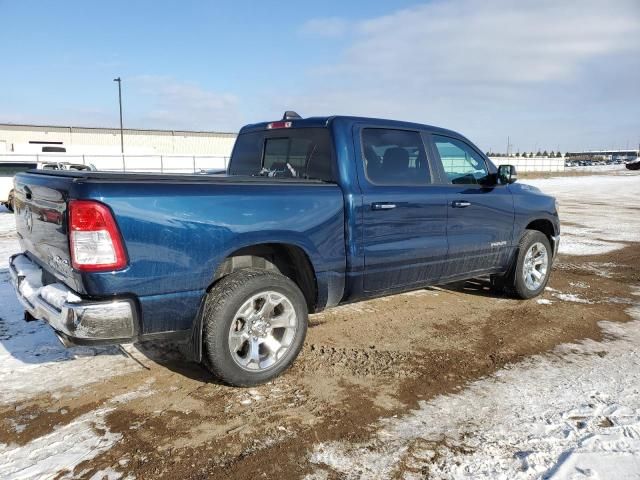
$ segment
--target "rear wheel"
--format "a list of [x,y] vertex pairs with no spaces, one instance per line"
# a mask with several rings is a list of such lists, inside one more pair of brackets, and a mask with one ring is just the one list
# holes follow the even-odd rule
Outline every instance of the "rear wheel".
[[220,280],[207,296],[203,313],[203,337],[205,362],[212,373],[227,384],[238,386],[252,386],[266,382],[281,374],[293,363],[303,345],[307,327],[307,306],[304,296],[295,283],[283,275],[265,270],[247,269],[233,273]]
[[503,276],[492,276],[492,284],[496,289],[500,289],[518,298],[526,299],[532,298],[542,293],[548,282],[551,269],[552,250],[548,238],[541,232],[534,230],[526,230],[519,244],[518,254],[508,274]]

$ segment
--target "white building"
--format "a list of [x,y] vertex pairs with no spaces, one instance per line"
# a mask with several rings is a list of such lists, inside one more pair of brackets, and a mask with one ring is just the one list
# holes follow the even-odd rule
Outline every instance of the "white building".
[[123,129],[124,154],[121,153],[120,129],[64,126],[0,124],[0,162],[64,162],[90,164],[101,170],[138,171],[190,173],[208,169],[225,169],[237,134],[216,132],[164,130]]

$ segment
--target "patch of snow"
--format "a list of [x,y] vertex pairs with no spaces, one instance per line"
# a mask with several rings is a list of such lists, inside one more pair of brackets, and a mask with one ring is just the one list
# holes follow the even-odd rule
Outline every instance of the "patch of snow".
[[114,407],[108,407],[95,410],[79,417],[70,423],[60,427],[48,434],[33,440],[25,445],[20,446],[14,445],[0,444],[0,478],[23,479],[52,478],[56,473],[72,469],[83,461],[91,459],[107,450],[121,438],[121,434],[111,432],[106,425],[105,417]]
[[124,404],[136,399],[148,397],[152,395],[155,391],[151,389],[151,385],[155,382],[155,377],[150,377],[138,388],[135,390],[121,394],[111,398],[110,403],[115,404]]
[[[119,405],[137,398],[141,398],[151,394],[150,386],[155,379],[150,379],[137,389],[111,398],[106,405],[78,417],[69,423],[56,428],[50,433],[37,438],[24,445],[0,444],[0,478],[22,479],[57,478],[68,478],[71,471],[82,462],[89,460],[108,450],[123,436],[119,433],[111,432],[106,424],[106,416]],[[111,469],[103,470],[103,476],[95,477],[101,479],[105,476],[110,479],[122,478],[122,474]]]
[[558,251],[561,254],[581,256],[594,255],[602,255],[623,248],[624,244],[614,242],[610,242],[573,235],[563,231],[561,239],[560,247]]
[[579,263],[555,262],[554,268],[562,270],[572,269],[586,272],[605,278],[611,278],[615,275],[611,271],[612,268],[618,267],[620,266],[612,262],[583,262]]
[[629,305],[636,303],[631,299],[622,297],[608,297],[606,300],[607,303]]
[[305,480],[328,480],[329,478],[329,473],[326,471],[322,470],[318,470],[310,474],[306,475]]
[[322,469],[331,468],[342,478],[391,478],[403,469],[405,478],[473,479],[521,479],[542,478],[565,479],[590,478],[637,479],[640,470],[640,311],[637,307],[628,310],[637,320],[624,324],[600,322],[607,339],[601,342],[588,340],[559,347],[549,354],[535,356],[517,364],[508,366],[487,378],[476,381],[460,393],[440,396],[428,402],[420,402],[420,408],[403,417],[383,420],[377,433],[371,441],[356,445],[340,442],[317,444],[309,458]]
[[553,296],[559,299],[559,300],[578,303],[588,304],[592,304],[592,302],[577,295],[573,294],[558,293],[554,293]]
[[122,473],[116,471],[110,468],[98,471],[90,477],[90,480],[118,480],[122,478]]
[[[522,183],[535,186],[544,192],[553,195],[558,199],[561,224],[561,239],[559,253],[569,255],[593,255],[607,253],[624,247],[624,242],[636,242],[640,228],[640,217],[637,213],[638,200],[640,196],[640,178],[636,175],[596,175],[598,176],[560,177],[545,179],[524,179]],[[615,213],[615,226],[612,225],[612,213]]]
[[17,423],[14,419],[10,419],[9,421],[13,430],[17,433],[21,433],[26,429],[27,425],[25,424],[21,424]]
[[399,295],[406,296],[438,296],[438,293],[433,290],[434,289],[430,289],[422,288],[424,289],[420,289],[402,293],[402,294]]
[[553,303],[553,302],[548,299],[538,299],[537,302],[538,304],[545,305],[549,305]]

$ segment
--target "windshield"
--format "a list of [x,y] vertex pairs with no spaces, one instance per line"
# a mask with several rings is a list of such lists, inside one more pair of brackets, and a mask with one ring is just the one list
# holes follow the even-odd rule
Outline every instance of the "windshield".
[[335,182],[335,172],[329,132],[326,128],[309,128],[287,129],[278,129],[244,133],[238,136],[232,155],[229,167],[229,175],[244,175],[311,179]]

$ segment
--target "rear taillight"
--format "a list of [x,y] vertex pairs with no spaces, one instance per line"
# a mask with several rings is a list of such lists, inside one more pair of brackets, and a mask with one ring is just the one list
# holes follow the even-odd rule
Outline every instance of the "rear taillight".
[[105,271],[123,269],[127,264],[127,259],[120,234],[110,209],[105,205],[96,201],[72,200],[69,204],[69,233],[72,264],[75,269],[83,271]]

